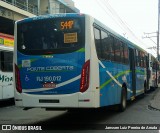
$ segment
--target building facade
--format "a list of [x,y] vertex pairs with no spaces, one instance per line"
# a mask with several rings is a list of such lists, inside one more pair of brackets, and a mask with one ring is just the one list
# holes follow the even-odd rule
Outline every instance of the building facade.
[[14,27],[14,22],[17,20],[22,19],[27,17],[31,17],[41,15],[51,14],[60,13],[79,13],[79,11],[76,7],[75,9],[74,2],[71,0],[0,0],[0,23],[1,21],[0,29],[0,33],[9,34],[9,35],[13,35]]
[[7,3],[18,8],[20,8],[20,9],[28,12],[35,15],[54,14],[55,13],[79,13],[79,10],[74,6],[74,2],[71,0],[2,0],[2,1]]

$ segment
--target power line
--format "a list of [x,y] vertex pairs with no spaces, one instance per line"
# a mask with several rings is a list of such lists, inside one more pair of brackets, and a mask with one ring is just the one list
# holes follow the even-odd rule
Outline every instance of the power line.
[[[96,2],[106,14],[110,15],[108,16],[112,18],[115,23],[116,21],[116,23],[124,32],[124,27],[121,26],[123,25],[120,25],[118,21],[114,18],[112,14],[108,14],[110,13],[105,9],[109,9],[102,6],[104,5],[98,0],[96,0]],[[101,6],[101,4],[102,4],[102,5]]]
[[156,33],[157,34],[159,33],[156,32],[153,32],[149,33],[144,33],[145,36],[141,38],[149,38],[153,43],[157,45],[157,43],[151,38],[156,37],[157,38],[159,36],[155,35],[152,35]]
[[102,0],[104,1],[103,2],[108,9],[109,9],[113,16],[117,16],[116,17],[124,28],[127,32],[128,33],[135,39],[143,44],[143,43],[132,31],[126,23],[127,22],[123,21],[117,13],[111,6],[108,1],[109,0],[104,0],[106,1]]
[[[105,0],[104,2],[104,0],[100,2],[101,1],[96,0],[98,5],[101,7],[101,10],[102,8],[105,12],[106,13],[112,18],[114,22],[116,22],[117,25],[120,26],[121,29],[125,32],[130,35],[131,38],[132,36],[132,39],[136,40],[142,44],[144,44],[132,31],[126,23],[127,22],[124,22],[116,12],[111,6],[108,2],[108,0],[107,1]],[[147,45],[146,43],[145,45]]]

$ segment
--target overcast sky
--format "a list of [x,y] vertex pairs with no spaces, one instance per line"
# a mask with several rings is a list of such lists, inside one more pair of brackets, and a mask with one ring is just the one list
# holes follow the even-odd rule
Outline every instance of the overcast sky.
[[[86,13],[90,15],[91,15],[110,27],[115,31],[124,36],[130,40],[135,42],[135,43],[144,48],[145,48],[146,51],[148,47],[156,46],[155,42],[157,41],[156,37],[152,38],[152,39],[155,43],[154,43],[149,39],[142,39],[142,36],[144,36],[144,32],[149,33],[153,32],[157,32],[158,22],[158,0],[72,0],[75,2],[75,6],[80,9],[81,14],[82,13]],[[147,50],[149,51],[156,54],[156,51],[152,50]],[[128,30],[130,29],[134,34],[134,35]],[[151,35],[155,36],[157,34],[155,33]]]

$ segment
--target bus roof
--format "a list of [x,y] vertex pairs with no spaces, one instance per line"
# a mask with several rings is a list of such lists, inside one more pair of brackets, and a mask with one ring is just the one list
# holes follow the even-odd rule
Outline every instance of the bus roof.
[[43,15],[33,17],[27,18],[20,20],[16,21],[16,23],[27,22],[28,22],[36,20],[40,20],[44,19],[55,18],[62,17],[60,18],[65,17],[82,17],[83,15],[83,18],[85,14],[77,13],[61,13],[57,14],[53,14]]
[[[22,20],[17,21],[16,23],[27,22],[38,20],[53,18],[62,17],[79,17],[90,16],[90,15],[79,13],[61,13],[57,14],[54,14],[44,15],[28,18],[26,18]],[[98,20],[94,18],[95,23],[100,26],[100,27],[105,29],[112,34],[117,37],[121,40],[128,44],[128,46],[133,48],[133,47],[138,49],[146,53],[148,52],[146,51],[142,48],[134,43],[125,38],[116,32],[111,29],[107,26]]]

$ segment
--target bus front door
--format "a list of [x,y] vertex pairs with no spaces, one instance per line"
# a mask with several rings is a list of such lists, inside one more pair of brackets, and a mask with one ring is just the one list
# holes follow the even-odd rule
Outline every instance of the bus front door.
[[135,62],[135,56],[134,49],[130,48],[129,49],[129,58],[130,64],[131,78],[130,83],[131,81],[131,92],[132,90],[131,100],[134,100],[136,95],[136,77],[135,64],[136,60]]

